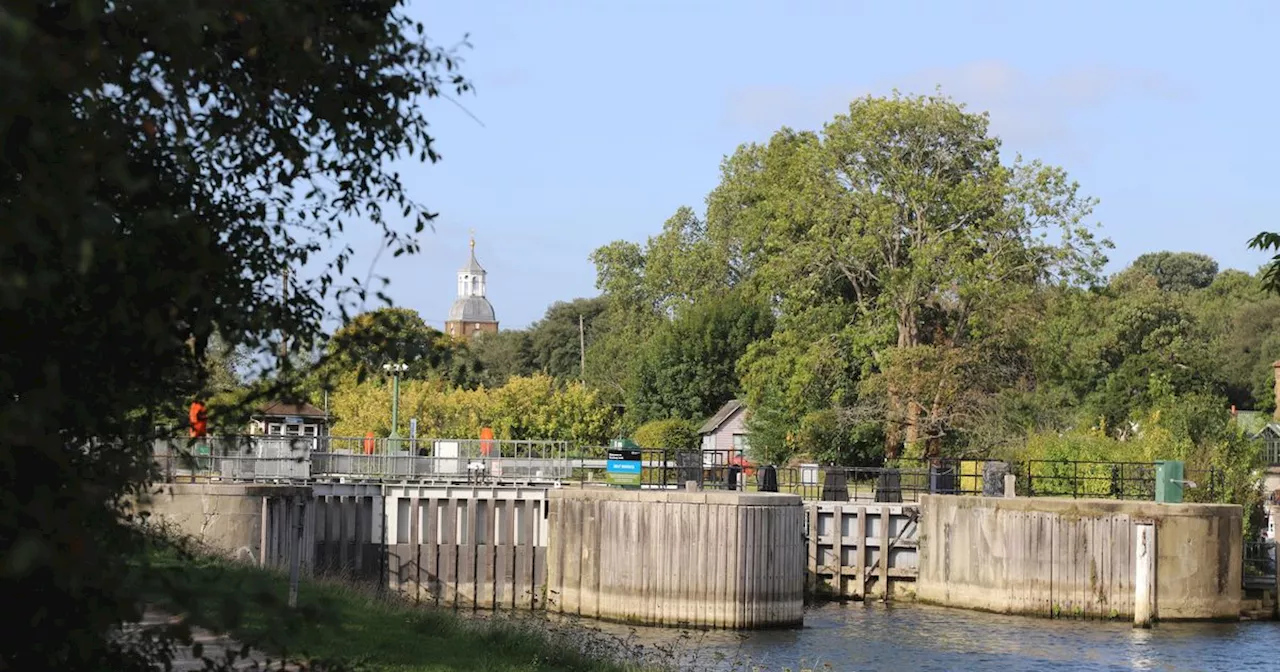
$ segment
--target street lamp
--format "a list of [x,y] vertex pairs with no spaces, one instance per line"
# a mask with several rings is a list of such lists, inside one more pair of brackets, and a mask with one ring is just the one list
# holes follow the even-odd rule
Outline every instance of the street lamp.
[[389,364],[383,364],[383,369],[392,375],[393,385],[392,426],[389,438],[398,438],[398,412],[399,390],[399,376],[408,369],[407,364],[401,363]]

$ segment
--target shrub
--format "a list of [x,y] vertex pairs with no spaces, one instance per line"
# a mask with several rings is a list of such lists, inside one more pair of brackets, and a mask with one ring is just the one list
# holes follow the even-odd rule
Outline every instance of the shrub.
[[680,419],[667,419],[647,422],[637,429],[634,436],[634,441],[643,448],[693,449],[697,447],[698,437],[697,428],[693,422]]

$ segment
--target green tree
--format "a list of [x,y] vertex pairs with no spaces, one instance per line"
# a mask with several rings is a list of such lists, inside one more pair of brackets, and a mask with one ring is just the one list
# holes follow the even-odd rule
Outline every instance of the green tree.
[[589,344],[593,343],[599,332],[597,321],[605,312],[608,301],[601,297],[591,298],[579,298],[569,302],[556,302],[549,307],[543,319],[536,322],[529,328],[530,347],[535,368],[559,380],[582,380],[583,375],[582,358],[582,338]]
[[643,448],[680,450],[697,448],[698,443],[698,425],[693,421],[675,418],[647,421],[634,432],[634,441]]
[[628,386],[627,412],[636,422],[672,418],[703,420],[740,392],[736,371],[737,362],[753,342],[767,337],[773,328],[773,316],[766,306],[731,293],[715,299],[708,298],[682,309],[672,321],[660,327],[642,347],[637,366]]
[[817,134],[781,130],[768,145],[741,148],[731,176],[743,184],[720,186],[723,216],[738,222],[747,257],[766,255],[770,263],[758,265],[764,283],[786,313],[797,313],[829,302],[848,306],[849,325],[868,335],[859,343],[867,352],[857,405],[863,418],[883,418],[888,450],[893,454],[905,444],[919,450],[927,439],[933,451],[972,414],[973,406],[1011,378],[1028,316],[1017,308],[1044,280],[1085,281],[1094,278],[1104,259],[1086,221],[1093,204],[1061,170],[1033,163],[1002,164],[997,139],[988,135],[986,115],[971,114],[944,97],[896,97],[859,99]]
[[[159,0],[8,2],[0,12],[0,128],[5,130],[0,162],[0,323],[0,568],[0,602],[40,607],[10,620],[0,651],[5,668],[29,670],[152,670],[166,655],[164,648],[139,650],[109,636],[115,626],[140,617],[135,589],[147,570],[135,564],[146,544],[126,506],[127,498],[148,492],[152,428],[185,413],[175,402],[202,388],[209,341],[215,330],[267,363],[283,334],[301,344],[321,335],[326,308],[346,309],[374,292],[345,272],[353,250],[326,246],[354,225],[373,227],[396,254],[414,251],[433,214],[411,199],[393,163],[401,158],[436,161],[425,102],[443,90],[466,90],[450,53],[432,46],[395,0],[348,5],[308,0],[269,0],[237,6],[208,0],[175,4]],[[305,267],[309,275],[290,274],[288,291],[280,291],[282,269]]]
[[328,356],[321,370],[328,377],[340,372],[353,372],[360,378],[385,376],[383,365],[403,362],[407,367],[402,379],[423,379],[438,378],[463,387],[477,384],[480,373],[480,363],[465,344],[427,325],[417,312],[408,308],[386,307],[357,315],[337,330],[328,341]]
[[480,368],[479,383],[489,388],[499,387],[505,384],[510,378],[531,375],[536,369],[530,335],[527,330],[504,330],[492,333],[479,333],[471,340],[470,349]]
[[1183,292],[1207,287],[1212,283],[1218,272],[1218,263],[1207,255],[1196,253],[1163,251],[1154,253],[1143,254],[1134,261],[1131,268],[1140,270],[1154,277],[1159,288],[1166,291]]

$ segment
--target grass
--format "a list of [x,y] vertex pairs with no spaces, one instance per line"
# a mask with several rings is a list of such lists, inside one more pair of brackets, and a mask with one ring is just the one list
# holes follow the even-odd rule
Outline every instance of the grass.
[[145,598],[156,606],[188,617],[193,624],[232,635],[243,643],[273,655],[330,662],[373,672],[531,671],[606,672],[643,669],[637,665],[625,663],[626,647],[597,637],[592,632],[567,625],[555,626],[533,616],[468,619],[450,610],[419,607],[398,599],[381,597],[369,590],[335,581],[302,580],[296,610],[285,607],[288,585],[286,575],[209,557],[183,557],[171,551],[156,552]]

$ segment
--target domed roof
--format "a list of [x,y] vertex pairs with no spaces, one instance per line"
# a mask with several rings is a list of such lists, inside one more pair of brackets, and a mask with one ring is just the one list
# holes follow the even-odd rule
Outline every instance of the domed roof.
[[459,297],[452,305],[448,317],[449,321],[464,322],[496,322],[496,318],[494,308],[486,298],[479,296]]

